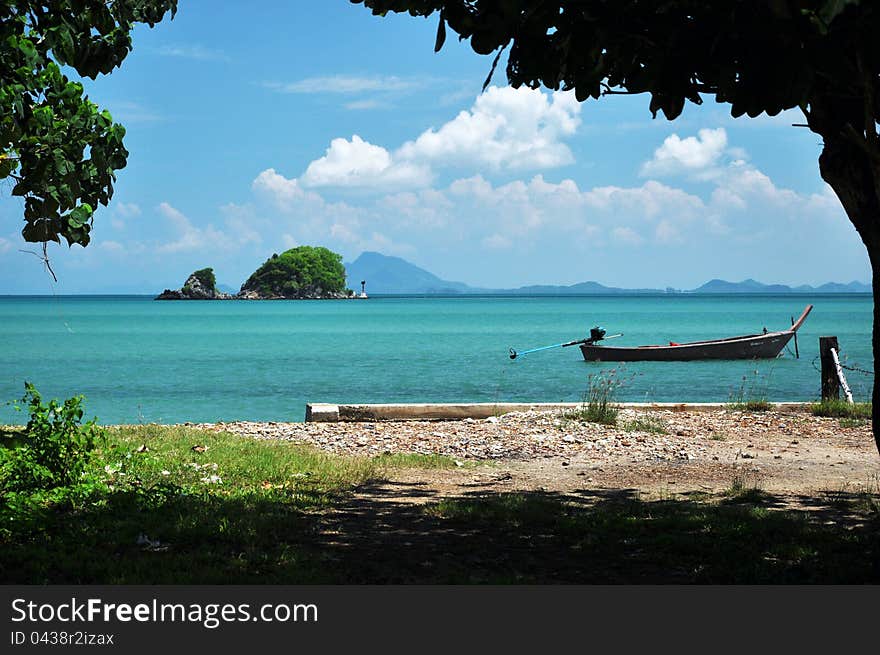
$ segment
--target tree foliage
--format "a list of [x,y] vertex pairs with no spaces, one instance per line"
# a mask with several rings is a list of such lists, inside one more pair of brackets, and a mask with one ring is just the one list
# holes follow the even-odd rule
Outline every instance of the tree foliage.
[[[880,297],[880,135],[880,3],[873,0],[734,0],[711,2],[704,0],[350,0],[367,6],[376,16],[399,11],[422,17],[439,15],[435,50],[441,50],[450,27],[479,54],[497,53],[484,87],[488,84],[503,51],[508,51],[507,79],[511,86],[573,91],[579,101],[615,94],[650,94],[649,111],[672,120],[680,115],[687,101],[700,105],[707,96],[729,105],[733,117],[777,114],[785,109],[800,108],[809,129],[822,137],[823,149],[819,159],[819,172],[836,194],[865,245],[872,265],[874,298]],[[873,344],[875,362],[880,360],[880,307],[875,301]],[[880,414],[873,414],[874,436],[880,450]],[[880,405],[880,381],[875,375],[873,407]]]
[[345,289],[345,272],[341,256],[323,247],[300,246],[284,252],[280,255],[274,254],[251,275],[242,287],[242,292],[250,290],[258,292],[262,297],[280,297],[289,298],[318,297],[328,294],[342,293]]
[[206,289],[212,292],[216,290],[216,277],[212,267],[201,269],[192,273],[193,277],[197,278]]
[[131,31],[137,22],[153,26],[169,12],[174,15],[178,0],[0,0],[0,179],[12,178],[12,195],[24,198],[24,239],[31,242],[65,241],[86,246],[89,242],[94,209],[100,204],[107,205],[112,197],[116,171],[126,166],[128,153],[123,144],[124,127],[114,122],[108,110],[101,110],[88,99],[80,82],[69,80],[62,67],[70,66],[79,76],[93,79],[118,67],[132,48]]

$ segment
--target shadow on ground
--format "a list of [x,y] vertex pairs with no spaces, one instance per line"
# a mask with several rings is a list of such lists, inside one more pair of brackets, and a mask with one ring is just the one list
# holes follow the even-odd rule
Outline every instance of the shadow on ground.
[[101,505],[44,516],[39,528],[9,527],[0,544],[0,574],[6,583],[145,583],[212,584],[253,583],[282,584],[325,583],[880,583],[880,515],[876,497],[838,492],[808,497],[781,497],[754,490],[728,499],[703,496],[646,501],[636,491],[584,489],[570,494],[543,492],[492,493],[477,488],[452,499],[435,497],[431,488],[420,484],[375,483],[333,501],[326,510],[302,512],[285,497],[228,500],[220,496],[169,495],[159,503],[132,492],[114,494]]

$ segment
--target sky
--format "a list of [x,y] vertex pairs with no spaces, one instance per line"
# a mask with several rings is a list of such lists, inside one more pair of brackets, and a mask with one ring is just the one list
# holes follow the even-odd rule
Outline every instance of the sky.
[[270,255],[298,245],[326,246],[351,262],[364,250],[402,257],[442,278],[490,288],[597,281],[610,286],[693,288],[712,278],[791,284],[870,281],[866,251],[835,197],[818,173],[819,136],[791,124],[805,122],[797,110],[754,119],[729,117],[729,108],[707,97],[701,107],[689,103],[677,121],[650,117],[648,96],[612,96],[579,104],[571,93],[508,88],[502,61],[489,88],[480,93],[492,62],[450,35],[441,53],[432,52],[438,19],[393,15],[382,18],[344,0],[245,3],[181,0],[177,16],[152,28],[136,28],[132,53],[112,75],[84,82],[89,97],[127,127],[128,166],[119,172],[112,203],[97,210],[89,247],[50,244],[49,257],[59,282],[55,283],[20,235],[24,205],[0,183],[0,294],[149,293],[180,287],[190,272],[210,265],[220,283],[236,288]]

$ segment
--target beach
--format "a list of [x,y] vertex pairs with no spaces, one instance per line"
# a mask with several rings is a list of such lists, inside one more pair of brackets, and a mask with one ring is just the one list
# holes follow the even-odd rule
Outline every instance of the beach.
[[880,459],[867,421],[812,416],[807,409],[751,412],[726,408],[708,411],[621,409],[615,427],[570,419],[560,411],[514,412],[481,420],[308,423],[248,422],[185,424],[202,430],[230,432],[244,437],[305,443],[336,454],[372,456],[400,453],[444,455],[457,461],[454,469],[418,472],[417,477],[444,495],[463,493],[478,483],[484,491],[542,490],[569,491],[583,487],[633,489],[646,493],[722,492],[738,485],[791,495],[829,492],[877,493],[880,486]]

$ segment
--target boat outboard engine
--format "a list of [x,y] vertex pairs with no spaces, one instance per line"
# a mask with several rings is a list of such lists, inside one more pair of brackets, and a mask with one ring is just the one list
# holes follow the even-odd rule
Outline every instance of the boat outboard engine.
[[600,341],[604,338],[606,334],[606,330],[604,328],[596,326],[590,330],[590,342],[593,343]]

